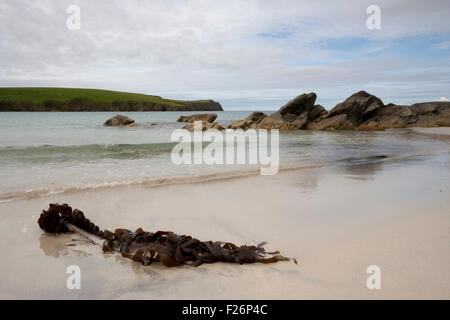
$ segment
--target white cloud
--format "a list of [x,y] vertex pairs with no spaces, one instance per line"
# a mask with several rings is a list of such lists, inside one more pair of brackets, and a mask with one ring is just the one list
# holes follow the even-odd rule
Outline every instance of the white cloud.
[[449,101],[449,99],[445,97],[440,97],[440,99],[438,100],[443,101]]
[[[236,1],[189,0],[183,1],[149,0],[106,1],[70,0],[44,0],[40,1],[6,0],[0,4],[0,86],[27,85],[91,87],[135,91],[169,96],[220,99],[239,97],[243,98],[287,99],[304,91],[315,91],[324,99],[342,99],[355,91],[364,88],[388,98],[416,97],[420,99],[440,95],[449,84],[450,64],[437,65],[431,60],[417,60],[412,57],[370,56],[386,49],[397,39],[412,36],[450,33],[450,27],[447,21],[450,10],[447,1],[376,1],[381,8],[382,30],[371,31],[366,28],[366,9],[373,1],[359,0],[336,3],[322,0]],[[381,43],[353,50],[351,57],[338,57],[335,51],[324,46],[330,39],[351,38],[375,39]],[[66,7],[75,3],[81,7],[81,31],[66,29]]]

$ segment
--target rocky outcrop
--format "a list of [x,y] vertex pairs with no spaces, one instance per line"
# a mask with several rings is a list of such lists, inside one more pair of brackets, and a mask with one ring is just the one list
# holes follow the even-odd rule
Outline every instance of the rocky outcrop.
[[360,91],[334,107],[329,113],[326,118],[309,123],[306,128],[316,130],[376,130],[392,128],[425,127],[450,126],[450,103],[440,102],[432,102],[416,104],[411,106],[390,104],[386,105],[378,98],[364,91]]
[[357,128],[360,124],[374,116],[380,109],[384,108],[383,102],[378,98],[364,91],[359,92],[354,94],[341,103],[337,105],[329,112],[327,116],[322,119],[317,119],[307,125],[307,129],[324,130],[328,129],[343,130],[349,130]]
[[317,97],[315,93],[309,93],[307,94],[302,94],[289,102],[278,111],[262,120],[258,125],[257,128],[266,129],[295,130],[300,129],[304,129],[309,122],[325,118],[327,114],[326,110],[323,106],[314,104]]
[[195,121],[204,121],[212,123],[216,120],[217,116],[217,114],[194,114],[196,115],[184,116],[180,116],[177,120],[177,122],[191,122],[191,123]]
[[240,129],[245,130],[252,129],[256,129],[258,124],[264,119],[268,116],[267,115],[261,112],[254,112],[246,118],[242,120],[237,120],[231,123],[228,127],[229,129],[233,129],[235,130]]
[[137,125],[134,120],[126,116],[118,114],[118,115],[115,116],[105,121],[104,126],[135,126]]
[[[226,129],[217,122],[211,123],[212,122],[202,121],[201,126],[202,131],[205,131],[211,129],[223,130]],[[187,129],[185,130],[193,131],[194,129],[195,123],[193,122],[182,127],[182,129]]]
[[228,127],[234,129],[245,129],[253,128],[268,129],[291,130],[305,129],[312,130],[377,130],[390,128],[423,127],[450,126],[450,102],[432,102],[420,103],[410,106],[390,104],[386,105],[377,97],[364,91],[360,91],[352,95],[343,102],[338,104],[329,112],[323,106],[314,104],[316,99],[316,93],[302,94],[289,102],[274,113],[266,117],[257,118],[253,120],[252,115],[243,120],[235,121]]

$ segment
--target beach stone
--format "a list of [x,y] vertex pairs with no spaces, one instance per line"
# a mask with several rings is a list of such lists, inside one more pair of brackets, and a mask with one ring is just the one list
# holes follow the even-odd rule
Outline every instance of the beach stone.
[[196,115],[184,116],[180,116],[177,120],[177,122],[191,122],[191,123],[195,121],[203,121],[207,122],[212,123],[216,120],[217,116],[217,114],[194,114]]
[[134,120],[126,116],[118,114],[118,115],[115,116],[105,121],[104,126],[124,126],[137,125]]

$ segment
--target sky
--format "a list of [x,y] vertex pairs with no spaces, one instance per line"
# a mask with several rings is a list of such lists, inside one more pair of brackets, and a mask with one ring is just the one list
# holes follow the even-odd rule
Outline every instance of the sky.
[[[386,103],[410,104],[418,102],[450,99],[450,0],[369,0],[328,1],[318,0],[259,0],[220,0],[86,0],[0,0],[0,87],[22,86],[94,88],[144,93],[179,99],[213,99],[220,102],[225,110],[275,110],[291,99],[305,92],[315,92],[318,96],[317,102],[329,109],[357,91],[364,90],[379,97]],[[67,28],[67,20],[74,17],[66,11],[71,4],[80,8],[80,29]],[[375,4],[380,10],[380,29],[368,29],[366,20],[374,14],[366,9]]]

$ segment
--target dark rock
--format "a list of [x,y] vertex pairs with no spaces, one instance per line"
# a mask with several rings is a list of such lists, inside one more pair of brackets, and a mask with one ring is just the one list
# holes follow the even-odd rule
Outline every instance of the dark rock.
[[302,129],[308,121],[308,115],[310,111],[314,108],[314,103],[317,97],[315,93],[311,93],[307,94],[303,94],[290,101],[276,112],[263,119],[258,125],[257,128],[268,129],[274,129],[287,130]]
[[235,129],[233,130],[240,129],[245,130],[252,129],[256,129],[258,124],[265,118],[267,117],[267,115],[261,112],[253,112],[253,113],[243,120],[237,120],[231,123],[228,127],[230,129]]
[[180,116],[177,120],[177,122],[185,122],[204,121],[209,122],[211,123],[215,121],[217,117],[217,114],[194,114],[196,115],[184,116]]
[[328,116],[308,123],[305,128],[315,130],[378,130],[392,128],[423,127],[450,126],[450,102],[430,102],[415,104],[411,106],[390,104],[384,105],[380,99],[363,91],[361,91],[349,97],[345,102],[339,104],[329,112]]
[[[212,122],[202,121],[201,127],[202,131],[205,131],[211,129],[223,130],[226,129],[217,122],[211,123]],[[190,131],[194,131],[194,129],[195,123],[193,122],[182,127],[182,129],[185,129]]]
[[357,92],[348,98],[343,102],[338,104],[329,112],[328,117],[330,119],[339,115],[345,114],[346,116],[345,121],[342,121],[342,117],[333,121],[329,121],[334,129],[345,129],[343,130],[353,129],[376,113],[377,110],[384,107],[383,102],[379,98],[364,91]]
[[[377,97],[364,91],[361,91],[352,95],[343,102],[338,104],[329,112],[321,105],[314,105],[316,97],[315,93],[303,94],[290,101],[276,112],[260,120],[256,127],[263,129],[296,130],[300,129],[319,130],[380,130],[390,128],[423,127],[450,126],[450,102],[428,102],[415,104],[411,106],[390,104],[386,105]],[[246,119],[233,122],[228,128],[239,128],[244,130],[255,127],[255,122],[247,117]]]
[[104,124],[104,126],[128,126],[132,125],[132,126],[136,125],[134,120],[126,116],[118,114],[118,115],[115,116],[107,120]]
[[348,118],[346,114],[341,114],[330,118],[329,117],[313,122],[307,124],[306,129],[313,130],[334,130],[338,129],[343,130],[349,130],[354,129],[354,125],[353,124]]
[[358,129],[363,130],[373,130],[391,128],[402,128],[407,126],[412,125],[416,122],[416,116],[409,106],[399,105],[390,104],[379,110],[370,118],[365,121],[359,125]]
[[327,117],[328,116],[328,112],[323,106],[319,105],[315,105],[314,108],[311,109],[308,115],[308,120],[311,121],[323,119]]
[[450,102],[427,102],[425,103],[421,103],[415,104],[410,107],[413,112],[417,114],[417,120],[414,126],[425,127],[450,126]]

